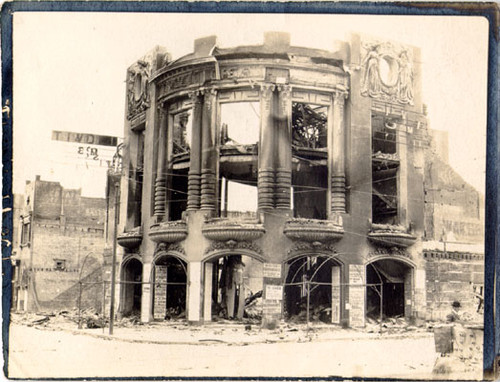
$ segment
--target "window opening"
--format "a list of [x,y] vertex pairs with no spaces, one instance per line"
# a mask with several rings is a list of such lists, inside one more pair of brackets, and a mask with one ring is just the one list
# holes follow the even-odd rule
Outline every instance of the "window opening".
[[292,145],[298,148],[319,149],[323,149],[327,147],[327,107],[306,103],[292,102]]
[[326,165],[317,165],[313,164],[309,161],[301,161],[298,165],[294,167],[292,175],[293,195],[292,201],[293,215],[296,218],[303,218],[324,220],[327,219],[327,188],[328,170]]
[[396,133],[397,135],[396,121],[383,114],[372,113],[372,219],[373,223],[379,224],[398,225],[398,176],[399,160],[397,150]]
[[229,218],[256,218],[256,212],[258,196],[257,186],[256,188],[254,184],[247,184],[229,180],[223,176],[222,181],[222,186],[221,190],[222,194],[222,207],[221,216]]
[[183,112],[175,114],[173,120],[173,154],[177,155],[189,153],[190,149],[191,140],[192,132],[192,124],[191,109]]
[[66,269],[66,260],[56,259],[54,259],[54,269],[62,271]]
[[260,121],[259,102],[238,102],[236,103],[224,103],[220,105],[220,139],[219,178],[220,216],[231,218],[256,218],[257,202],[257,174],[258,170],[257,149],[257,144],[259,140]]
[[256,145],[259,140],[260,115],[258,102],[239,102],[237,103],[225,103],[221,104],[221,139],[220,141],[222,146],[239,146]]
[[23,223],[21,229],[21,245],[24,246],[28,245],[30,242],[30,235],[31,225],[28,221],[27,223]]
[[188,169],[184,169],[178,170],[172,169],[170,170],[171,174],[170,177],[171,181],[169,185],[170,190],[167,190],[167,195],[169,195],[169,221],[181,220],[183,212],[186,210],[187,206],[188,178]]

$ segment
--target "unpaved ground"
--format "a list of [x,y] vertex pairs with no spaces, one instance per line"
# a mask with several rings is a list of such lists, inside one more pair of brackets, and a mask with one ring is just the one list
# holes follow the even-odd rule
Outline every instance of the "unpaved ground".
[[[115,328],[113,336],[109,336],[108,329],[77,329],[75,322],[54,317],[42,323],[32,324],[39,316],[14,316],[10,334],[10,344],[9,377],[30,378],[113,377],[204,376],[257,377],[325,377],[329,376],[360,377],[448,378],[451,374],[432,374],[437,359],[442,360],[435,351],[433,334],[425,329],[388,328],[381,334],[373,333],[373,329],[359,331],[320,326],[313,327],[284,325],[278,330],[261,330],[255,324],[250,328],[225,322],[203,327],[193,327],[180,322],[145,325],[124,325]],[[467,365],[453,358],[445,359],[448,372],[454,372],[454,379],[480,379],[480,365]]]

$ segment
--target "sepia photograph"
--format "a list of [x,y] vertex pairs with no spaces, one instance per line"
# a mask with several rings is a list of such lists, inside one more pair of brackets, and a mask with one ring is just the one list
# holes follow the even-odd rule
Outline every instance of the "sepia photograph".
[[12,13],[12,48],[13,98],[2,104],[2,118],[12,124],[12,217],[10,318],[4,372],[13,379],[134,378],[383,378],[434,380],[483,380],[485,276],[485,202],[489,23],[486,17],[299,13],[261,13],[181,12],[173,7],[168,12],[18,11]]

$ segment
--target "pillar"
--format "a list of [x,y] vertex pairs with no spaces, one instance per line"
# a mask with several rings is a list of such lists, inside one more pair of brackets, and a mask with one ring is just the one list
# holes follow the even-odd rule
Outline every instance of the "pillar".
[[258,174],[258,206],[259,210],[274,208],[274,186],[275,182],[274,171],[274,125],[273,107],[274,101],[274,93],[275,85],[271,84],[263,84],[261,87],[261,100],[260,104],[261,118],[260,137],[259,141]]
[[214,264],[210,262],[206,262],[204,265],[204,296],[203,303],[204,307],[203,312],[203,317],[205,323],[211,321],[212,311],[212,290],[213,272]]
[[188,174],[188,185],[187,210],[196,210],[200,208],[200,198],[201,154],[201,135],[202,131],[201,126],[202,115],[201,110],[202,105],[200,95],[196,92],[192,92],[190,96],[192,103],[193,111],[192,134],[190,157],[190,168]]
[[216,202],[216,166],[217,162],[216,149],[216,91],[212,89],[204,93],[204,101],[202,109],[202,119],[201,123],[202,133],[201,168],[201,199],[200,206],[202,210],[209,210],[214,211]]
[[150,278],[151,274],[151,264],[143,264],[143,273],[142,278],[143,282],[142,286],[141,307],[141,322],[149,322],[151,317],[151,301],[152,297],[151,290]]
[[167,114],[162,105],[159,108],[159,118],[160,122],[158,140],[158,157],[157,172],[155,181],[154,208],[154,216],[156,221],[159,222],[163,221],[165,217],[166,191],[166,160],[167,138]]
[[276,130],[277,140],[276,155],[277,153],[276,168],[275,201],[277,209],[281,209],[290,210],[291,194],[292,161],[291,140],[291,115],[292,111],[291,94],[291,87],[288,85],[280,85],[278,88],[278,109],[277,114],[278,118]]
[[201,300],[202,292],[201,288],[202,264],[201,262],[189,262],[187,269],[188,280],[187,303],[187,318],[188,322],[200,322],[201,316],[200,312],[201,308]]
[[330,109],[328,121],[329,125],[329,144],[328,152],[329,172],[330,182],[329,186],[330,190],[330,210],[331,214],[336,213],[346,213],[345,182],[345,136],[344,105],[347,93],[343,91],[335,91],[333,99],[333,105]]

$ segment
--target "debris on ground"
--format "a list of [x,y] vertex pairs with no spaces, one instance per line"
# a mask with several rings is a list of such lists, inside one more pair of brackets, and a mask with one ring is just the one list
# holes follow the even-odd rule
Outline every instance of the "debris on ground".
[[253,294],[245,299],[244,317],[250,319],[255,319],[260,320],[262,316],[263,311],[262,296],[263,292],[261,290]]

